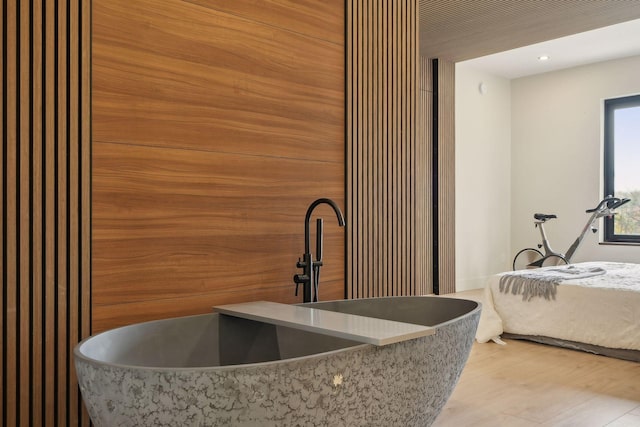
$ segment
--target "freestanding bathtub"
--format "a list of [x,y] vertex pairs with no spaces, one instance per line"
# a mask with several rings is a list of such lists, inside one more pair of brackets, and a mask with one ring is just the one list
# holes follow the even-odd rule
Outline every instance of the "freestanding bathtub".
[[396,297],[324,302],[304,305],[313,308],[436,327],[436,334],[379,347],[297,329],[242,319],[216,313],[156,321],[127,326],[102,333],[82,341],[75,347],[75,364],[83,399],[95,426],[428,426],[435,420],[455,387],[469,354],[480,315],[480,305],[474,301],[426,296],[422,297]]

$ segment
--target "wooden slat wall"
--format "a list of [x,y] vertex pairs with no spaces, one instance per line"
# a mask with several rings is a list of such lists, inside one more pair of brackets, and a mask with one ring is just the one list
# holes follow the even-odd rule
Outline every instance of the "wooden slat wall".
[[433,91],[431,79],[431,59],[420,56],[419,60],[418,81],[417,138],[417,152],[416,181],[424,184],[416,196],[418,201],[416,214],[419,227],[416,234],[418,249],[422,251],[418,259],[424,260],[424,276],[426,280],[426,288],[421,293],[433,293],[433,276],[434,272],[433,255],[433,216],[432,167],[432,113]]
[[417,137],[418,86],[417,1],[363,0],[347,0],[347,197],[349,205],[347,249],[347,264],[348,297],[355,298],[394,295],[409,295],[429,293],[427,250],[423,238],[427,230],[428,218],[423,211],[426,204],[425,151]]
[[2,127],[3,147],[1,157],[2,210],[2,245],[1,249],[3,288],[1,303],[2,352],[0,356],[2,371],[1,420],[5,426],[68,425],[89,424],[82,407],[73,366],[72,350],[79,340],[90,334],[90,241],[89,237],[90,203],[90,132],[89,85],[90,15],[89,4],[78,0],[38,1],[8,1],[3,2],[2,15]]
[[[295,298],[293,280],[296,261],[304,252],[304,218],[308,205],[318,197],[329,197],[344,208],[344,1],[302,2],[295,0],[243,0],[93,0],[93,223],[93,332],[145,320],[210,312],[212,305],[263,299],[287,303],[302,302],[302,292]],[[321,205],[315,212],[324,217],[325,247],[320,289],[321,300],[344,298],[344,233],[330,208]]]
[[432,141],[438,144],[438,198],[437,202],[438,262],[437,280],[438,284],[438,294],[445,294],[455,292],[455,104],[455,64],[438,58],[437,64],[438,72],[437,84],[438,95],[437,100],[438,118],[438,141]]

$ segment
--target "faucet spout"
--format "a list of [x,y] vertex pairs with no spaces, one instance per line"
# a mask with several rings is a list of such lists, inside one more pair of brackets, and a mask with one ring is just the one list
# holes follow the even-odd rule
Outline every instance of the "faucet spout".
[[336,214],[339,226],[344,227],[345,223],[344,217],[340,209],[336,203],[332,200],[327,198],[321,198],[314,201],[309,207],[306,213],[305,220],[305,253],[310,253],[310,222],[311,216],[314,210],[318,205],[323,204],[327,204],[331,206]]
[[313,212],[316,207],[321,204],[327,204],[331,206],[336,214],[339,226],[345,227],[345,219],[340,209],[336,203],[330,199],[326,198],[321,198],[314,201],[309,207],[306,213],[305,220],[305,252],[302,258],[298,262],[296,266],[303,269],[303,274],[294,274],[294,281],[296,284],[296,296],[298,292],[298,285],[303,284],[303,303],[318,301],[318,288],[319,284],[320,268],[323,264],[322,259],[322,234],[323,226],[321,217],[317,221],[317,233],[316,237],[317,251],[316,258],[314,261],[310,247],[310,220]]

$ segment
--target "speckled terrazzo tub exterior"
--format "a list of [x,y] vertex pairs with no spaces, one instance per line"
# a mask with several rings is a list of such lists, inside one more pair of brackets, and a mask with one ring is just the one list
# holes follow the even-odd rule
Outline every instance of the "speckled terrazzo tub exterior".
[[393,297],[329,302],[309,304],[316,308],[438,327],[434,335],[380,347],[283,327],[216,314],[185,317],[137,324],[102,333],[81,342],[75,349],[75,364],[81,391],[92,420],[96,426],[425,426],[433,423],[455,387],[470,352],[480,314],[479,304],[472,301],[435,297]]

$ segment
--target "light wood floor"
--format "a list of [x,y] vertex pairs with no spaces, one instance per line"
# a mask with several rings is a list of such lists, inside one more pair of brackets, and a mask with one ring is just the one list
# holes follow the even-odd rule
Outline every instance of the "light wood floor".
[[636,363],[523,341],[507,340],[507,346],[502,346],[492,343],[481,344],[475,343],[468,362],[452,396],[434,425],[438,427],[481,426],[501,427],[539,426],[614,427],[640,427],[640,363]]

